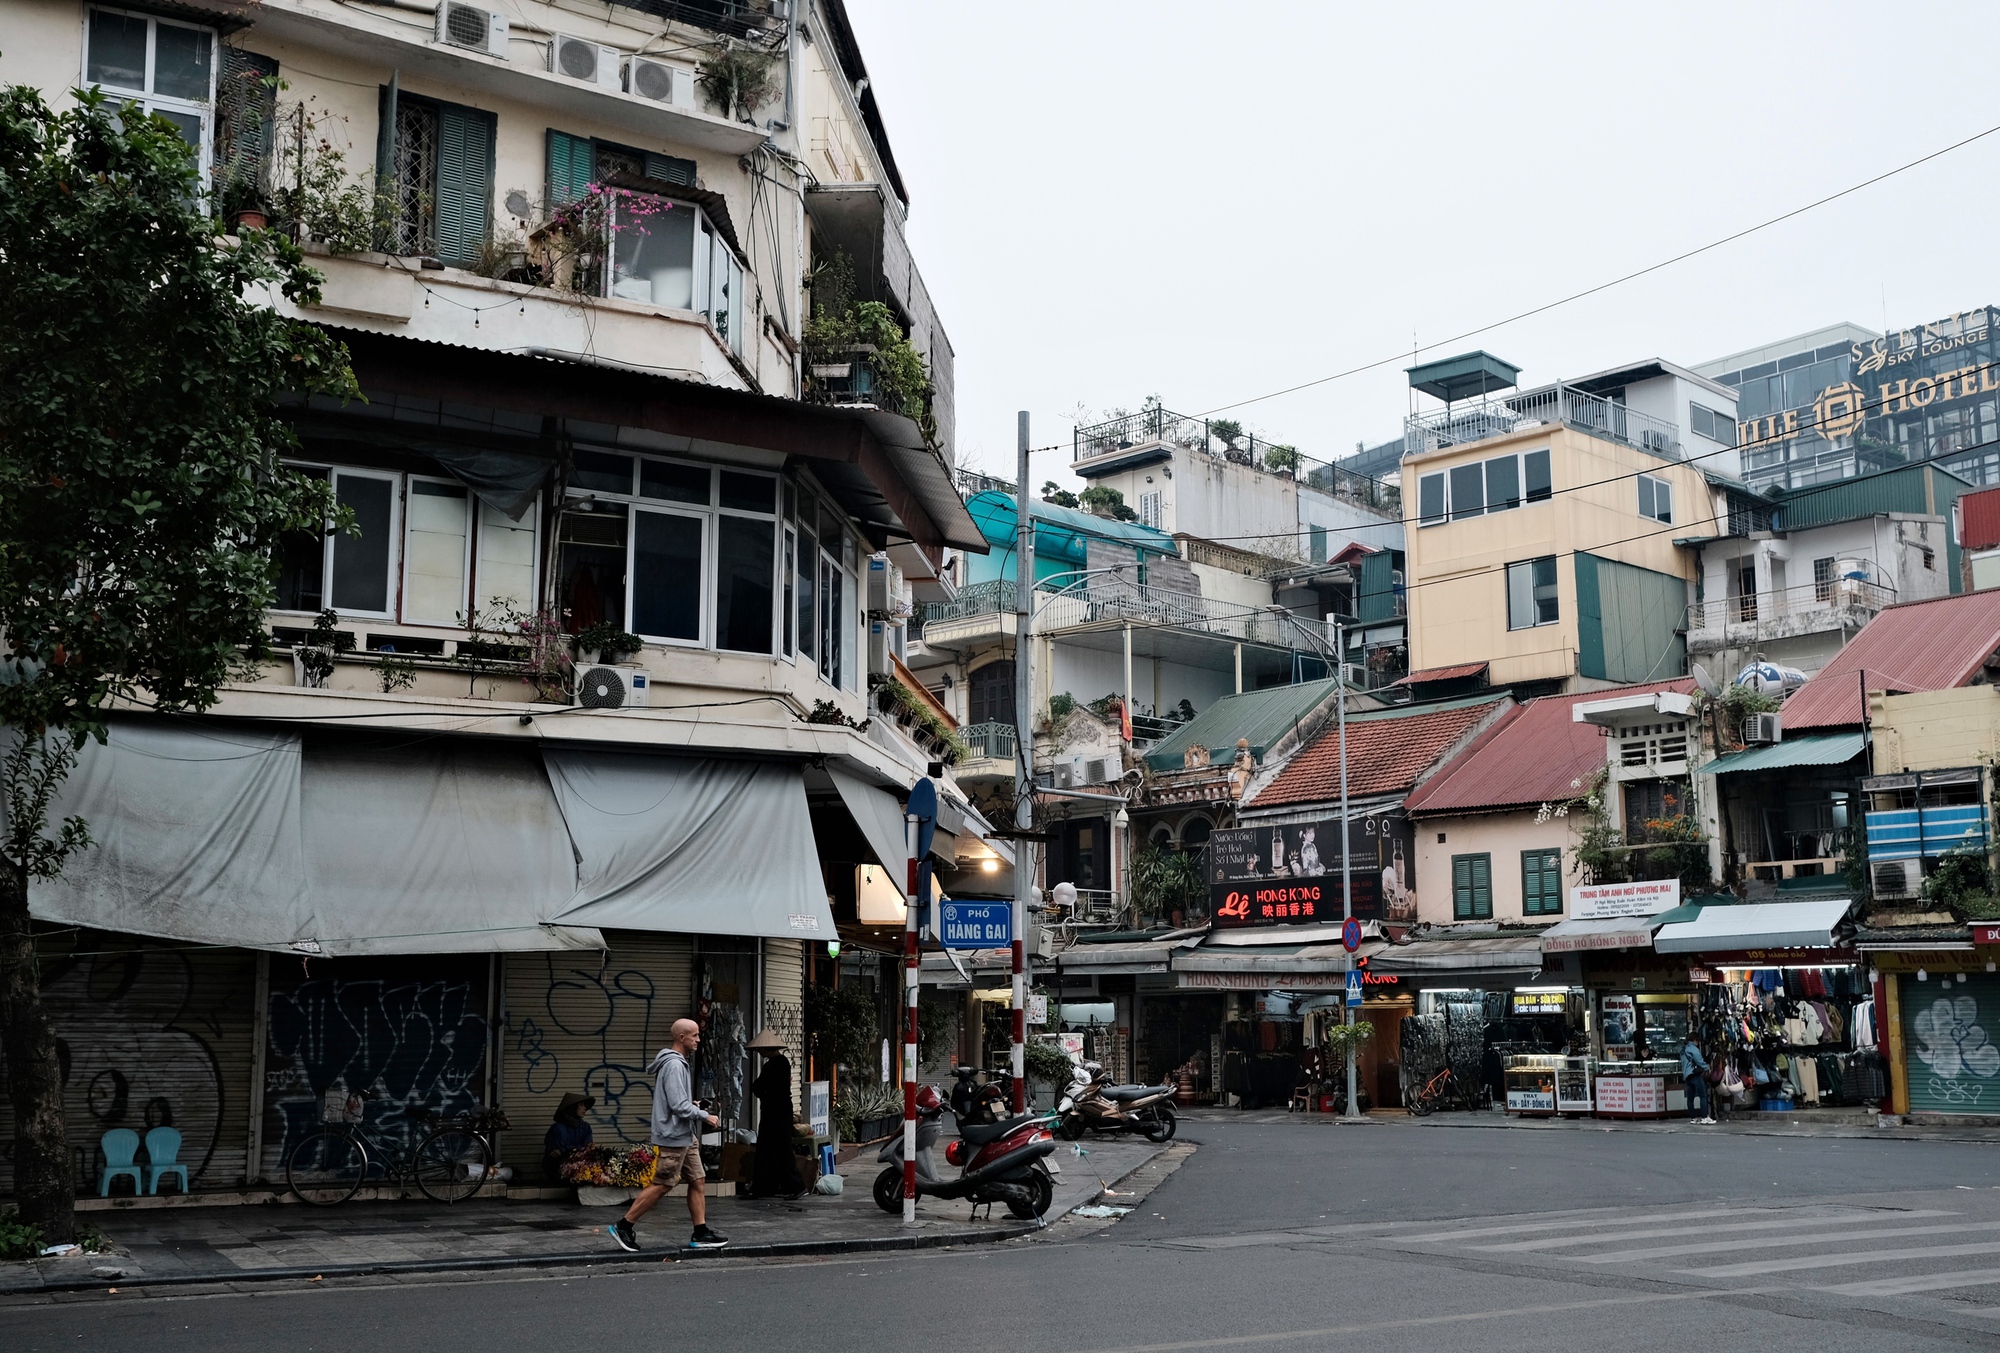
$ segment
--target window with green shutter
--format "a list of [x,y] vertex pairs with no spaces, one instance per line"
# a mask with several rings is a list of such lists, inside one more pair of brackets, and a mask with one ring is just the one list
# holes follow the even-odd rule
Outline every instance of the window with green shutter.
[[584,195],[595,176],[595,154],[592,141],[588,138],[575,136],[550,128],[547,133],[548,167],[547,196],[551,208],[573,201]]
[[1561,849],[1525,850],[1521,854],[1522,880],[1523,916],[1559,915],[1563,912],[1561,882]]
[[1455,920],[1491,919],[1492,915],[1491,862],[1490,853],[1455,855],[1452,861],[1453,889],[1453,914]]
[[439,104],[438,113],[437,186],[434,213],[437,257],[444,262],[461,266],[473,262],[488,237],[493,193],[496,119],[492,113],[452,104]]
[[613,174],[623,173],[677,186],[693,186],[696,178],[695,161],[570,134],[552,128],[547,131],[548,161],[548,199],[552,207],[575,200],[585,193],[592,182],[608,180]]

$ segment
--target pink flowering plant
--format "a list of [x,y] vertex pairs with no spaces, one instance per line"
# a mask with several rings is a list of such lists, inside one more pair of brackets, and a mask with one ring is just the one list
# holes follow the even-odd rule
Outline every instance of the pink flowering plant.
[[539,265],[551,284],[584,294],[601,295],[605,289],[606,273],[621,238],[643,238],[651,233],[647,224],[670,210],[672,204],[652,194],[591,183],[582,194],[558,206],[533,237],[542,254]]

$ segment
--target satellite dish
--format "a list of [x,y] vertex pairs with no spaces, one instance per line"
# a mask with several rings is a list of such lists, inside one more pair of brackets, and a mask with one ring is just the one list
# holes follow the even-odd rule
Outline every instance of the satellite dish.
[[1692,664],[1691,673],[1698,687],[1703,693],[1712,697],[1719,694],[1720,687],[1715,678],[1703,667],[1699,664]]

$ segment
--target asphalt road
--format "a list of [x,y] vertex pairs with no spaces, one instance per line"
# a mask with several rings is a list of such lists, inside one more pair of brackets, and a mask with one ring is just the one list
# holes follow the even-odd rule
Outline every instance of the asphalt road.
[[0,1349],[144,1348],[170,1353],[232,1349],[504,1351],[675,1345],[706,1350],[851,1349],[882,1353],[959,1346],[1074,1350],[1205,1349],[1536,1350],[1726,1347],[1766,1350],[1926,1350],[2000,1345],[2000,1146],[1972,1143],[1809,1139],[1594,1131],[1536,1132],[1402,1124],[1339,1127],[1324,1121],[1233,1119],[1184,1122],[1194,1153],[1113,1225],[1067,1222],[1035,1240],[951,1250],[812,1261],[700,1261],[603,1272],[488,1275],[201,1294],[165,1290],[0,1306]]

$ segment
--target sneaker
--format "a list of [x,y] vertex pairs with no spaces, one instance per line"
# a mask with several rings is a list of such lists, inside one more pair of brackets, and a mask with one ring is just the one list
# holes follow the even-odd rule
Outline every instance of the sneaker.
[[689,1243],[689,1249],[707,1249],[724,1247],[729,1243],[728,1238],[710,1228],[704,1225],[694,1230]]
[[641,1248],[637,1240],[631,1224],[628,1220],[621,1219],[616,1223],[606,1228],[616,1243],[623,1249],[629,1252],[639,1252]]

